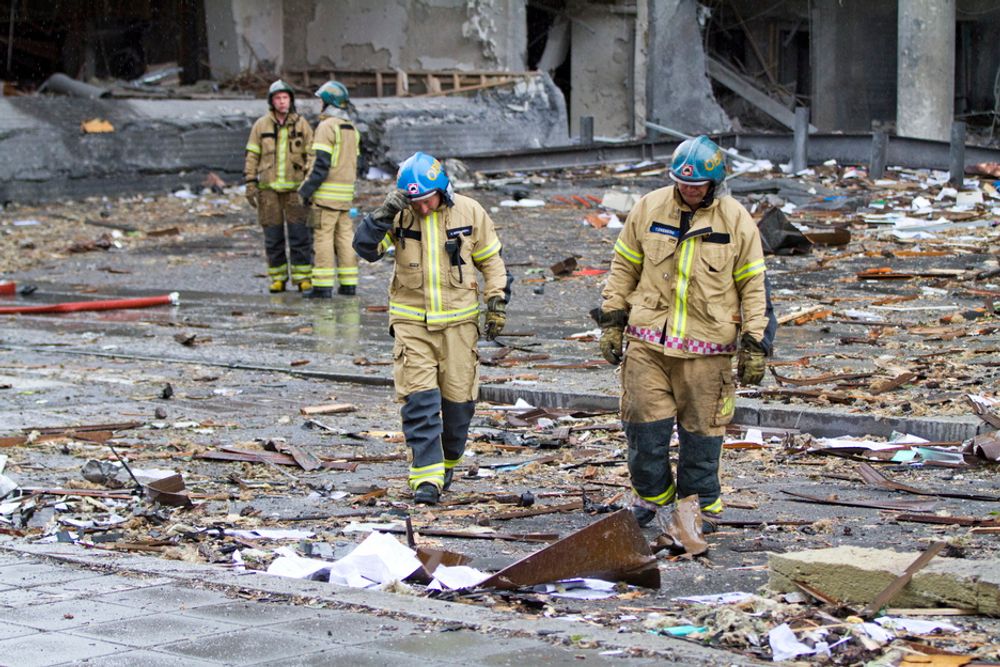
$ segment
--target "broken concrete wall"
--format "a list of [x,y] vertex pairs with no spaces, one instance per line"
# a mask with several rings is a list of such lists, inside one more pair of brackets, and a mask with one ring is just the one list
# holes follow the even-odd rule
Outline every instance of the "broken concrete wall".
[[226,79],[248,69],[261,69],[278,72],[284,64],[284,3],[267,0],[205,0],[205,8],[209,55],[212,75],[215,79]]
[[706,63],[698,17],[698,6],[695,0],[664,0],[650,3],[648,62],[646,81],[649,119],[656,123],[691,134],[727,131],[732,123],[715,100],[706,72]]
[[[0,202],[14,201],[22,203],[98,195],[117,196],[135,192],[172,190],[184,185],[199,187],[209,170],[231,183],[241,181],[245,142],[252,122],[267,110],[264,100],[114,100],[32,96],[0,99],[0,187]],[[397,162],[419,149],[444,157],[482,152],[525,149],[568,143],[565,103],[561,93],[548,77],[539,77],[530,82],[484,91],[475,97],[357,99],[359,126],[365,131],[364,144],[369,163],[394,169]],[[93,135],[81,132],[80,122],[93,118],[107,119],[115,131]],[[318,101],[307,97],[298,101],[300,111],[315,124],[319,109]]]
[[591,115],[594,119],[594,134],[606,137],[631,136],[633,132],[632,93],[633,74],[632,69],[635,32],[635,10],[616,5],[572,0],[567,5],[567,13],[573,17],[572,24],[570,57],[571,61],[570,130],[573,135],[579,133],[579,117]]
[[410,70],[499,70],[522,71],[526,70],[527,30],[525,2],[518,0],[352,0],[336,3],[319,0],[285,0],[286,65],[290,70],[316,66],[347,70],[399,69]]
[[868,2],[843,3],[838,0],[817,0],[812,4],[811,65],[813,77],[812,122],[822,131],[870,131],[872,121],[891,121],[896,115],[897,12],[895,0],[872,0]]

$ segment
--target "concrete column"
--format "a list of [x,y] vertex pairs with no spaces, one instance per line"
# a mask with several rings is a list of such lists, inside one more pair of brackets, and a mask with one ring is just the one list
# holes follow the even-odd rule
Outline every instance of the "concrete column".
[[897,125],[897,133],[902,136],[948,141],[953,117],[956,15],[956,0],[898,0]]

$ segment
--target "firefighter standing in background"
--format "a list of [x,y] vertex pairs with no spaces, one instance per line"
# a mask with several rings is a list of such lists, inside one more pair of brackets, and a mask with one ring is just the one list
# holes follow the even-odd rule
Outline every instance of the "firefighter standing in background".
[[[682,142],[673,155],[670,175],[675,184],[646,194],[631,211],[618,238],[598,317],[602,329],[601,352],[611,364],[622,364],[621,418],[628,443],[628,468],[637,499],[631,510],[641,526],[652,521],[658,508],[695,493],[703,511],[712,514],[722,512],[719,466],[724,432],[735,411],[731,356],[738,351],[738,377],[744,384],[760,384],[775,327],[769,326],[764,261],[759,233],[748,211],[732,197],[719,191],[727,173],[722,152],[714,142],[703,136]],[[676,487],[671,473],[668,450],[676,417],[679,441]],[[623,333],[629,343],[623,354]]]
[[295,192],[303,179],[313,135],[310,124],[295,111],[293,88],[279,79],[270,86],[268,96],[269,112],[254,123],[247,143],[244,171],[247,201],[257,210],[259,222],[263,228],[271,292],[283,292],[288,278],[289,258],[291,263],[291,279],[301,292],[311,289],[312,259],[312,242],[307,220],[307,210],[300,202]]
[[388,194],[383,204],[363,219],[354,236],[354,249],[367,261],[377,261],[394,245],[394,272],[389,291],[390,332],[394,337],[394,380],[397,399],[403,403],[401,411],[403,433],[412,455],[408,479],[416,503],[437,504],[442,490],[449,488],[455,467],[462,458],[478,391],[479,369],[478,342],[480,303],[477,270],[484,276],[483,297],[487,305],[483,334],[491,341],[501,332],[506,321],[506,303],[509,296],[507,274],[493,222],[480,204],[468,197],[455,194],[439,161],[419,151],[399,165],[397,188]]
[[353,228],[350,211],[354,195],[358,155],[360,151],[360,135],[347,114],[349,99],[347,88],[337,81],[328,81],[315,92],[324,104],[312,146],[311,162],[307,178],[298,191],[304,204],[312,204],[311,216],[314,238],[315,265],[313,269],[313,289],[309,296],[313,298],[331,298],[335,279],[339,282],[338,294],[355,295],[358,281],[358,260],[352,248]]

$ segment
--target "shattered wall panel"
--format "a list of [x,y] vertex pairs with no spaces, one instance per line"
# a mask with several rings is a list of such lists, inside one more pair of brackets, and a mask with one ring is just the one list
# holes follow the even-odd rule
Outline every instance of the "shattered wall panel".
[[527,32],[525,4],[516,0],[419,0],[415,2],[396,0],[351,1],[332,3],[315,0],[294,0],[286,3],[286,10],[303,19],[298,30],[287,20],[289,42],[286,62],[289,67],[324,66],[340,69],[510,70],[523,71],[526,67]]
[[228,78],[248,69],[280,70],[283,64],[284,37],[283,22],[283,3],[266,0],[205,0],[206,23],[212,76],[217,79]]
[[653,122],[692,134],[725,131],[731,129],[731,122],[714,98],[706,72],[706,65],[695,0],[668,0],[650,3],[647,90],[648,116]]

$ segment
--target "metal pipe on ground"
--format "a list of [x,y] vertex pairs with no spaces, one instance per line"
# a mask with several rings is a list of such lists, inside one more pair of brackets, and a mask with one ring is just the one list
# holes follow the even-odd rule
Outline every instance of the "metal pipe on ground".
[[38,89],[39,92],[46,91],[77,97],[90,98],[94,99],[101,98],[105,98],[110,96],[110,91],[72,78],[65,74],[59,73],[55,73],[48,78]]

